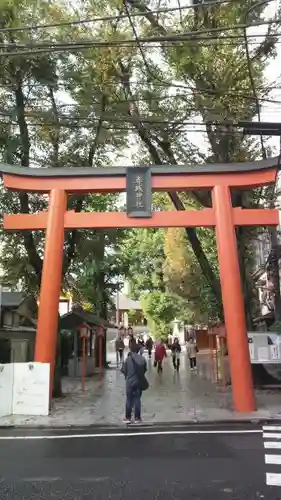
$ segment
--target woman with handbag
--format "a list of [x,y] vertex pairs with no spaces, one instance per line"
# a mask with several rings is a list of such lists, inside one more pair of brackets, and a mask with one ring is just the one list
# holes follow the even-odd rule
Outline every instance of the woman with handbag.
[[196,358],[198,351],[198,349],[195,343],[194,344],[194,340],[191,336],[188,341],[186,349],[187,349],[187,354],[189,359],[190,365],[190,367],[192,371],[196,370],[197,361]]
[[162,373],[163,369],[163,366],[162,366],[164,358],[167,357],[166,349],[164,344],[162,340],[160,340],[160,341],[156,346],[155,351],[155,355],[154,366],[157,367],[157,371],[158,373]]

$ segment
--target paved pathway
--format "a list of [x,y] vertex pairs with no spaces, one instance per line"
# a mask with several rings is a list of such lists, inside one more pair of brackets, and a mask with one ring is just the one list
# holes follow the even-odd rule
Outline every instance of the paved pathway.
[[[182,422],[211,421],[227,419],[258,418],[281,417],[281,406],[275,393],[258,394],[261,410],[251,415],[237,414],[231,410],[231,394],[229,390],[225,393],[217,389],[214,384],[200,376],[200,365],[199,373],[191,372],[188,367],[188,360],[183,352],[181,359],[180,373],[174,373],[170,356],[165,362],[163,374],[157,374],[152,361],[148,359],[148,378],[151,386],[143,395],[143,420],[149,423],[164,422]],[[124,414],[125,388],[123,376],[115,366],[107,370],[103,379],[99,381],[98,374],[93,378],[86,380],[86,392],[81,392],[81,380],[64,378],[64,398],[54,401],[52,414],[47,417],[36,417],[16,416],[0,418],[0,426],[12,425],[47,426],[61,427],[74,425],[79,426],[85,426],[95,424],[121,424]],[[113,363],[114,356],[110,355]]]

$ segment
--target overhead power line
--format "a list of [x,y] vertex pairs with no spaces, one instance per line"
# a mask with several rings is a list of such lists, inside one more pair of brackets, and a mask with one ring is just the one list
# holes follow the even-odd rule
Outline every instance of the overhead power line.
[[[130,117],[124,112],[117,116],[116,115],[116,110],[109,112],[109,111],[98,115],[93,111],[86,116],[80,115],[68,115],[65,113],[58,112],[56,116],[56,123],[60,124],[59,120],[64,121],[82,122],[101,121],[99,120],[110,122],[138,122],[158,124],[168,124],[185,123],[189,125],[198,124],[187,120],[188,113],[190,112],[190,116],[196,117],[201,114],[197,107],[185,107],[186,112],[184,117],[173,118],[164,116],[159,114],[158,116],[149,116],[141,114],[135,117]],[[222,120],[221,117],[222,113],[218,112],[215,108],[204,107],[204,111],[208,111],[209,115],[208,124],[211,120],[219,125],[228,126],[237,126],[235,117],[231,117],[230,113],[226,119]],[[37,109],[25,111],[25,117],[30,119],[34,118],[36,119],[49,120],[51,111],[50,108],[44,111]],[[7,110],[0,109],[0,117],[9,117],[14,118],[16,115],[16,110],[13,109]],[[247,118],[240,117],[240,120],[247,121]],[[279,118],[279,110],[275,113]],[[257,122],[253,122],[254,125]]]
[[[21,55],[32,55],[49,52],[56,52],[75,51],[86,50],[90,48],[95,48],[129,46],[139,44],[159,43],[190,40],[199,41],[202,34],[207,35],[208,33],[213,34],[217,33],[218,34],[227,31],[244,29],[250,26],[247,24],[238,24],[230,26],[226,26],[197,30],[182,34],[165,35],[149,37],[139,37],[138,40],[134,39],[112,40],[90,40],[70,42],[54,42],[50,41],[42,43],[18,44],[0,44],[5,51],[0,52],[0,57],[9,57]],[[251,27],[267,26],[271,24],[281,24],[281,18],[275,20],[261,21],[251,24]]]
[[[203,123],[201,124],[201,128],[197,126],[194,128],[187,129],[188,124],[183,123],[174,128],[162,129],[162,131],[166,131],[171,134],[176,134],[182,132],[189,134],[198,133],[203,134],[207,133]],[[132,132],[137,134],[138,132],[136,128],[131,126],[125,126],[117,125],[113,124],[109,125],[103,123],[101,126],[102,129],[116,131]],[[82,126],[78,124],[70,123],[60,124],[60,127],[71,130],[82,129],[94,129],[93,124],[84,125]],[[223,131],[218,129],[214,132],[219,136],[241,136],[245,135],[242,129],[241,130],[235,129],[231,131]],[[33,122],[28,124],[29,127],[48,127],[57,128],[58,124],[54,122],[43,123],[39,122]],[[159,129],[156,130],[151,127],[146,127],[146,131],[151,132],[158,132]],[[9,122],[13,125],[18,126],[17,122]]]
[[[46,123],[51,123],[55,126],[63,126],[64,123],[79,121],[85,121],[85,123],[76,124],[82,128],[85,126],[93,127],[91,122],[98,122],[133,123],[146,123],[154,125],[164,125],[171,126],[183,125],[192,127],[208,125],[225,128],[225,132],[232,128],[244,128],[245,126],[246,120],[241,121],[231,120],[221,120],[214,117],[205,122],[199,121],[191,121],[186,118],[170,119],[164,119],[160,117],[138,116],[121,116],[117,117],[113,114],[106,114],[106,113],[100,116],[80,117],[74,117],[58,116],[58,120],[53,121],[41,122],[43,126]],[[40,117],[37,113],[26,113],[26,118],[30,119],[35,118],[39,119]],[[0,111],[0,116],[13,117],[13,113],[8,113],[4,111]],[[40,116],[43,120],[49,117],[45,116]],[[253,126],[257,123],[253,122]],[[263,126],[267,126],[266,122]]]
[[[60,27],[65,27],[78,25],[85,24],[91,24],[101,22],[122,20],[127,18],[127,14],[119,14],[119,15],[96,17],[88,19],[77,20],[54,23],[44,24],[31,25],[27,26],[11,27],[6,27],[0,28],[0,33],[8,33],[22,31],[31,31],[43,29],[48,29]],[[137,18],[139,17],[143,17],[148,14],[165,14],[184,11],[197,8],[204,9],[209,8],[213,6],[218,6],[226,4],[233,4],[238,3],[242,0],[216,0],[218,1],[209,2],[196,5],[192,4],[180,7],[173,7],[151,10],[148,8],[143,12],[132,13],[131,17]]]

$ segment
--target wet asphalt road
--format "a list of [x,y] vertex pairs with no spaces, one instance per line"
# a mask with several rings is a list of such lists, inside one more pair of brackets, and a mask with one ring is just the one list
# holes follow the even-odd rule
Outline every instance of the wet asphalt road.
[[[78,431],[54,431],[55,436],[66,435],[67,438],[52,439],[50,430],[45,434],[41,431],[41,436],[45,439],[5,439],[10,436],[23,436],[26,432],[13,430],[0,430],[0,499],[19,500],[176,500],[215,500],[230,499],[249,500],[263,498],[267,500],[276,500],[281,498],[281,488],[266,486],[265,473],[269,467],[265,465],[263,439],[260,427],[253,428],[247,426],[244,430],[257,429],[258,433],[242,434],[230,434],[225,426],[223,435],[215,432],[220,429],[212,428],[211,433],[198,434],[142,435],[138,432],[152,432],[156,429],[139,429],[133,436],[129,435],[98,436],[92,437],[86,435],[95,433],[94,429],[79,429],[80,437],[73,437]],[[279,472],[280,466],[271,466],[271,472]],[[29,431],[29,436],[39,435],[40,431]],[[112,429],[98,431],[104,434],[113,433]],[[186,429],[174,428],[178,432]]]

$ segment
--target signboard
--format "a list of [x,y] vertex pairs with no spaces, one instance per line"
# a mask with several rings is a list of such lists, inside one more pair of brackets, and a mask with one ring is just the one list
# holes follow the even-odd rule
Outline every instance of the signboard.
[[128,217],[137,218],[152,218],[152,193],[151,174],[150,167],[143,166],[145,167],[128,167],[126,175],[126,184],[127,206],[127,213]]
[[100,337],[104,337],[104,329],[102,326],[98,328],[97,331],[97,336]]
[[248,341],[250,357],[251,361],[254,359],[255,355],[254,345],[253,342],[253,338],[249,338],[248,336]]
[[248,332],[248,341],[250,357],[252,364],[281,364],[281,337],[277,333],[269,332]]
[[81,325],[79,329],[80,337],[81,338],[89,338],[90,336],[90,330],[88,326],[86,325]]

